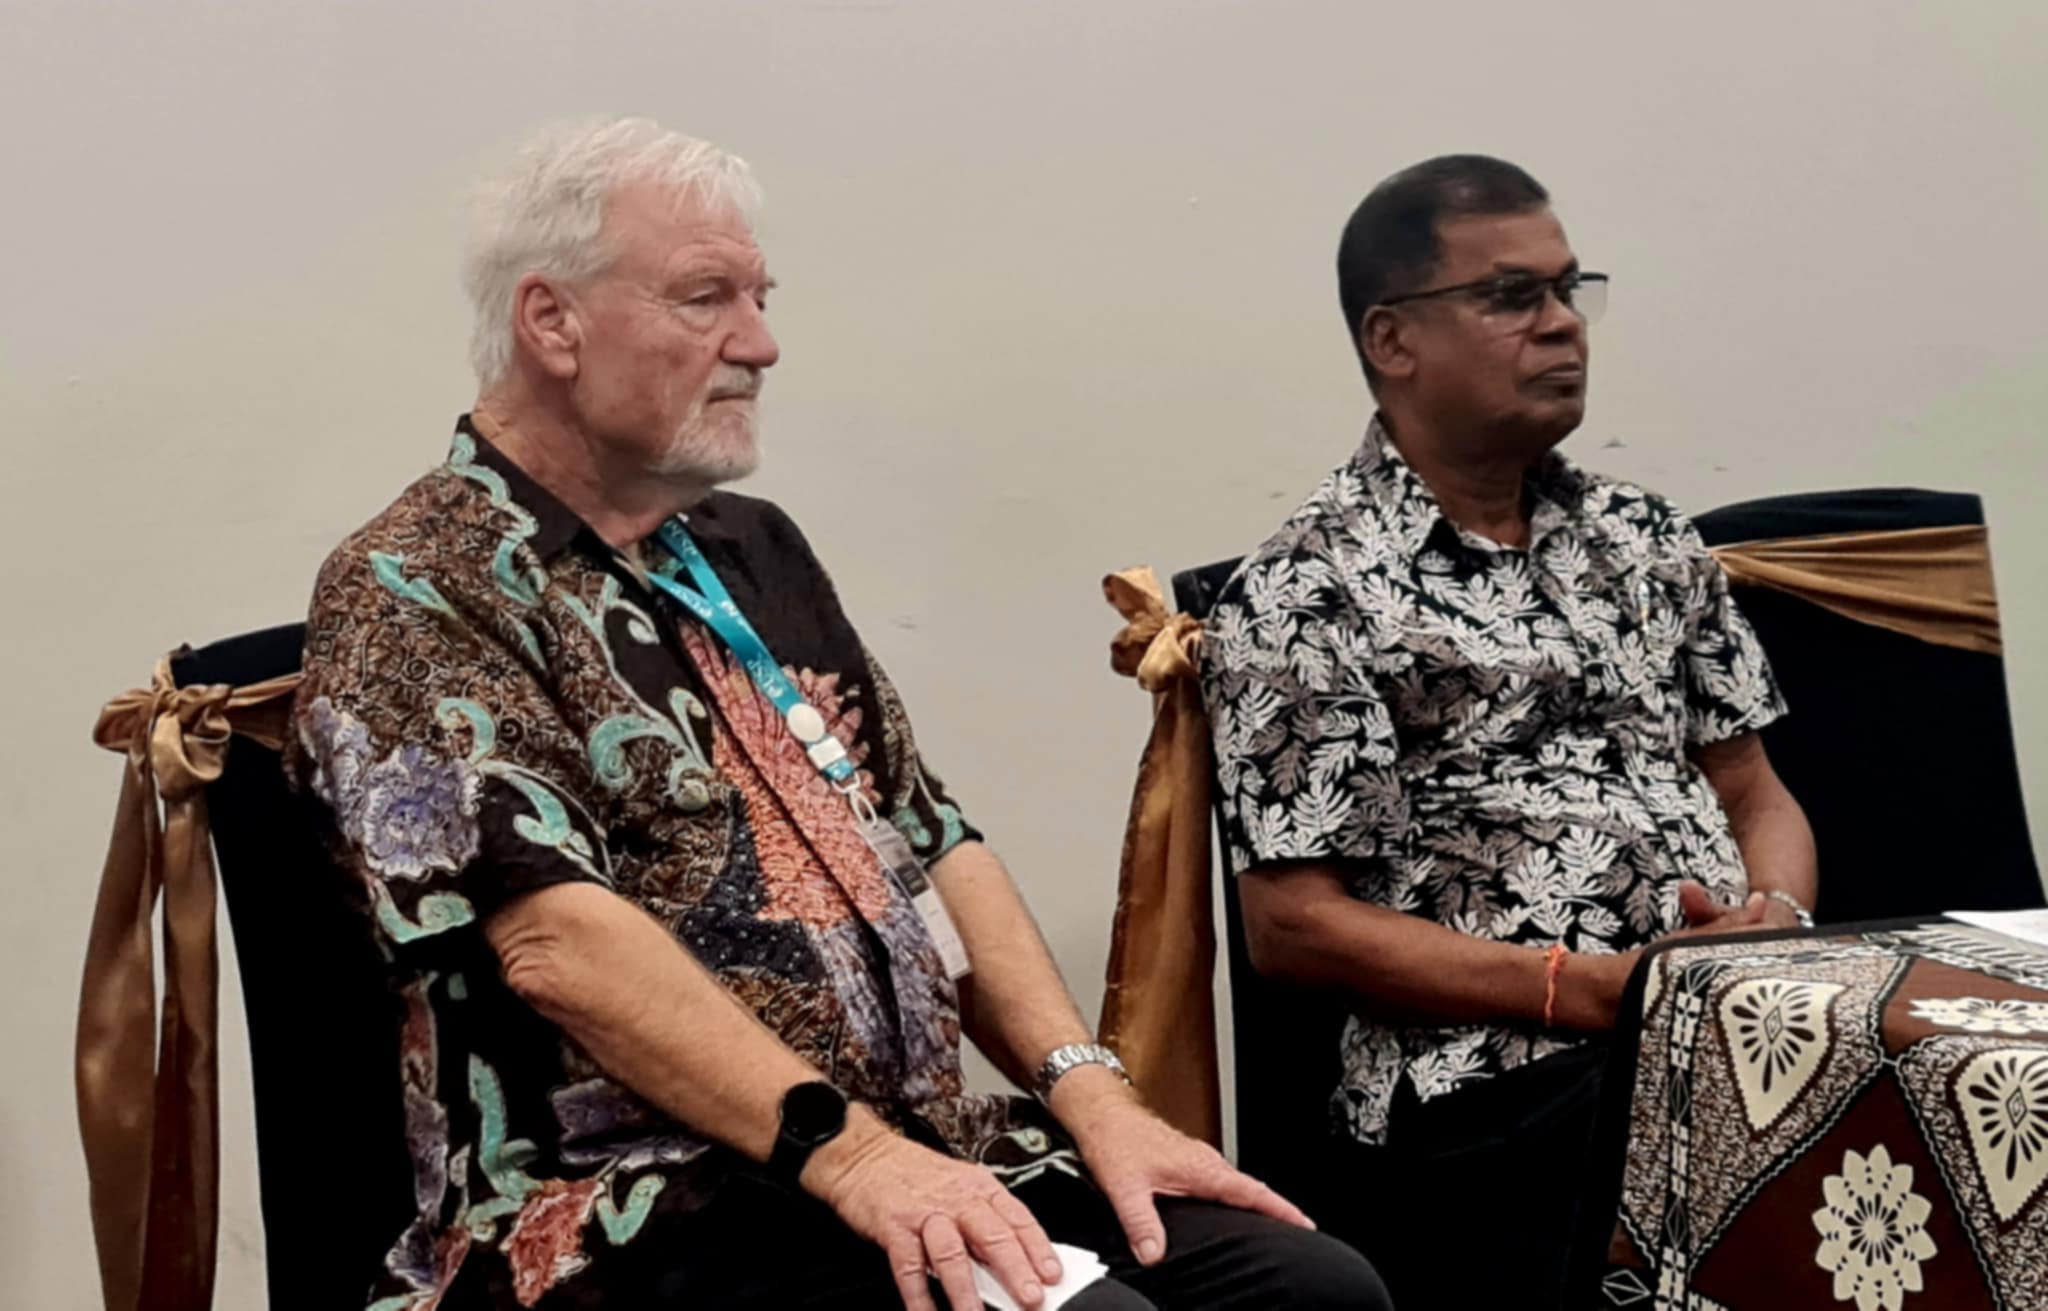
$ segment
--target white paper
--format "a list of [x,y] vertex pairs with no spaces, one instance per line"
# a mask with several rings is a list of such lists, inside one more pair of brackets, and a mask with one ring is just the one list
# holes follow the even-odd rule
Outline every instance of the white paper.
[[[1045,1295],[1040,1311],[1054,1311],[1107,1274],[1107,1268],[1094,1252],[1055,1242],[1053,1248],[1063,1268],[1063,1278],[1055,1285],[1043,1285]],[[974,1263],[973,1273],[978,1292],[989,1311],[1022,1311],[1021,1305],[1005,1291],[996,1277],[983,1265]]]
[[1949,917],[1960,922],[1992,930],[2039,948],[2048,949],[2048,909],[2029,909],[2013,911],[1954,911],[1946,912]]

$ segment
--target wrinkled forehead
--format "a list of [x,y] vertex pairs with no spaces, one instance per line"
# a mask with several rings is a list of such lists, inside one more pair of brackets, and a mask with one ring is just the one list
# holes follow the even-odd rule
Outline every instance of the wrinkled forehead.
[[1502,273],[1523,272],[1552,277],[1567,271],[1576,260],[1560,221],[1549,207],[1509,214],[1471,215],[1442,220],[1438,227],[1440,262],[1433,282],[1451,284],[1481,280]]
[[765,278],[765,261],[746,215],[733,203],[695,186],[681,187],[657,182],[627,181],[614,190],[607,205],[603,236],[614,258],[613,271],[629,276],[658,277],[672,274],[679,266],[702,266],[709,272],[739,280],[759,281]]

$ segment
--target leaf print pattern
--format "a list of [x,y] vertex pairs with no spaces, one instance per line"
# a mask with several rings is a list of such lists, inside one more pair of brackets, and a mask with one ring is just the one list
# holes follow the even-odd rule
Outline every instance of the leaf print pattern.
[[[1679,926],[1675,884],[1692,877],[1725,898],[1746,889],[1746,875],[1721,806],[1688,751],[1762,728],[1784,711],[1759,644],[1730,601],[1725,577],[1688,522],[1662,498],[1590,475],[1553,455],[1532,476],[1531,546],[1507,549],[1456,529],[1377,420],[1362,445],[1237,572],[1210,616],[1202,650],[1229,864],[1236,874],[1273,861],[1340,862],[1356,897],[1490,940],[1601,953],[1629,950]],[[1426,1099],[1563,1049],[1566,1041],[1512,1026],[1393,1027],[1354,1017],[1343,1039],[1344,1081],[1332,1106],[1349,1131],[1365,1142],[1384,1142],[1387,1108],[1402,1076]]]

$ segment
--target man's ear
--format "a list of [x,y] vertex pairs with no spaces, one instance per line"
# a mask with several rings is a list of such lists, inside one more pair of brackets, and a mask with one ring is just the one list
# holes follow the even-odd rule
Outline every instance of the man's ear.
[[575,378],[579,368],[579,350],[583,333],[582,310],[556,284],[539,274],[530,273],[522,278],[515,289],[512,308],[513,331],[518,347],[549,376],[564,380]]
[[1404,379],[1412,375],[1416,363],[1412,347],[1413,324],[1408,318],[1383,307],[1374,307],[1362,318],[1359,329],[1359,350],[1378,377]]

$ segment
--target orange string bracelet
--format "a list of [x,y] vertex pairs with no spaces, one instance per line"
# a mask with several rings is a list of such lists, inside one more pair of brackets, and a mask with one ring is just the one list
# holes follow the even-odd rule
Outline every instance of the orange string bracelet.
[[1543,1014],[1543,1022],[1546,1028],[1553,1027],[1558,990],[1558,981],[1569,953],[1562,943],[1552,944],[1545,954],[1546,968],[1545,974],[1546,990]]

